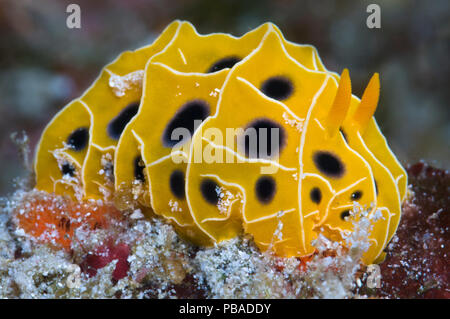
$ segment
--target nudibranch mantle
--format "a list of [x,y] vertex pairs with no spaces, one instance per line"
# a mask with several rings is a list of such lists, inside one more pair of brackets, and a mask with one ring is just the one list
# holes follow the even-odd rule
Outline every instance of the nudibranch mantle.
[[[152,44],[136,50],[123,53],[103,70],[90,88],[79,98],[66,105],[46,127],[38,144],[35,157],[36,189],[67,196],[80,201],[91,199],[112,200],[118,194],[127,194],[145,213],[159,215],[171,223],[181,236],[196,244],[206,246],[247,233],[262,251],[269,249],[281,257],[304,257],[315,253],[311,242],[320,234],[340,242],[351,232],[358,218],[369,218],[372,225],[368,238],[371,244],[361,259],[366,265],[384,259],[383,250],[392,238],[400,221],[402,200],[406,197],[407,174],[390,149],[374,118],[380,92],[379,77],[377,73],[371,79],[361,99],[352,94],[350,76],[346,69],[339,75],[326,69],[313,46],[296,44],[287,40],[274,24],[266,23],[240,37],[219,33],[199,35],[191,23],[177,20],[170,24]],[[234,129],[229,139],[228,129]]]

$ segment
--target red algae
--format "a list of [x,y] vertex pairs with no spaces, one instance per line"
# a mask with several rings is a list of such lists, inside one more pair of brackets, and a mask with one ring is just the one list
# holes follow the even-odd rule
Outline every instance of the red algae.
[[115,244],[111,242],[101,246],[93,253],[88,254],[80,265],[83,272],[88,274],[91,277],[96,275],[98,270],[108,265],[111,261],[117,260],[115,268],[112,274],[113,280],[117,281],[123,278],[127,275],[130,266],[127,259],[130,254],[130,248],[128,244],[124,243]]
[[63,248],[69,252],[76,229],[83,227],[89,230],[104,229],[109,227],[111,219],[119,219],[122,213],[112,205],[94,201],[80,202],[76,202],[66,198],[50,194],[36,193],[32,192],[18,205],[13,213],[13,217],[16,222],[17,227],[40,243],[46,243],[59,248]]
[[404,203],[402,217],[396,236],[388,247],[386,261],[381,264],[382,286],[377,292],[377,296],[392,298],[450,298],[450,265],[449,261],[450,251],[449,245],[450,239],[450,217],[448,209],[450,205],[450,173],[446,170],[436,169],[422,162],[408,167],[408,171],[412,194],[411,198]]

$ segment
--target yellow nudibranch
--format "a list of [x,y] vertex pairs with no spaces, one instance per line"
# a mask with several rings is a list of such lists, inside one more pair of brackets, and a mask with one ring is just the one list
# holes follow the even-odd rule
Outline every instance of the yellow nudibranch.
[[262,251],[269,249],[281,257],[304,257],[315,253],[311,242],[320,234],[340,242],[354,230],[356,220],[365,212],[373,225],[367,236],[371,245],[361,259],[366,265],[384,259],[383,250],[394,235],[401,217],[401,203],[405,199],[407,183],[406,172],[390,149],[373,116],[378,103],[380,89],[378,73],[372,77],[361,99],[352,94],[349,74],[346,68],[341,75],[326,70],[314,46],[296,44],[286,40],[279,29],[271,23],[266,23],[240,37],[219,33],[200,35],[189,22],[173,21],[151,45],[121,55],[104,69],[91,87],[80,97],[63,108],[46,127],[37,148],[35,160],[36,189],[69,196],[75,199],[111,199],[116,194],[131,194],[136,204],[147,213],[161,216],[171,223],[183,237],[198,245],[208,246],[247,232]]

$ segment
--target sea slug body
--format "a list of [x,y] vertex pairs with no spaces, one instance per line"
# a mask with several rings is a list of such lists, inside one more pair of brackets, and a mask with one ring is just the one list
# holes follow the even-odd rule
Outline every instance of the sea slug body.
[[173,21],[151,45],[121,54],[115,61],[107,65],[93,84],[82,96],[65,106],[46,127],[37,148],[35,160],[36,186],[38,190],[64,195],[80,201],[91,199],[111,201],[115,194],[130,193],[142,213],[159,215],[172,224],[181,236],[198,245],[207,246],[248,232],[262,251],[270,249],[279,257],[305,257],[315,253],[311,242],[321,234],[338,242],[354,228],[354,219],[370,218],[373,228],[368,236],[371,244],[361,260],[366,264],[382,261],[383,250],[395,234],[401,215],[401,204],[406,195],[407,174],[390,149],[373,116],[377,107],[380,93],[379,75],[375,73],[369,82],[361,99],[352,95],[350,76],[347,68],[339,75],[326,69],[313,46],[295,44],[285,39],[278,27],[271,23],[266,23],[240,37],[219,33],[200,35],[189,22]]

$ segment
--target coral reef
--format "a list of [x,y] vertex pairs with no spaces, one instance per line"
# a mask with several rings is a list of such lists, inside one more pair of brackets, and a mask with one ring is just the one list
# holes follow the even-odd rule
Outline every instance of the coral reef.
[[369,223],[358,222],[358,229],[346,241],[352,249],[346,249],[322,236],[314,243],[318,251],[310,260],[277,258],[269,253],[261,254],[250,238],[238,238],[224,242],[212,248],[198,248],[180,239],[172,227],[157,218],[145,219],[139,210],[130,210],[122,217],[111,214],[103,227],[93,229],[74,225],[69,249],[59,248],[52,242],[29,236],[18,226],[15,217],[31,198],[42,198],[42,192],[19,190],[12,196],[2,200],[0,219],[0,297],[5,298],[363,298],[371,297],[388,298],[449,298],[448,231],[449,223],[448,214],[450,179],[448,171],[435,169],[422,162],[409,167],[410,195],[403,207],[404,211],[398,232],[388,247],[386,260],[381,265],[381,287],[370,289],[366,287],[368,272],[359,262],[361,255],[367,247],[366,234]]

